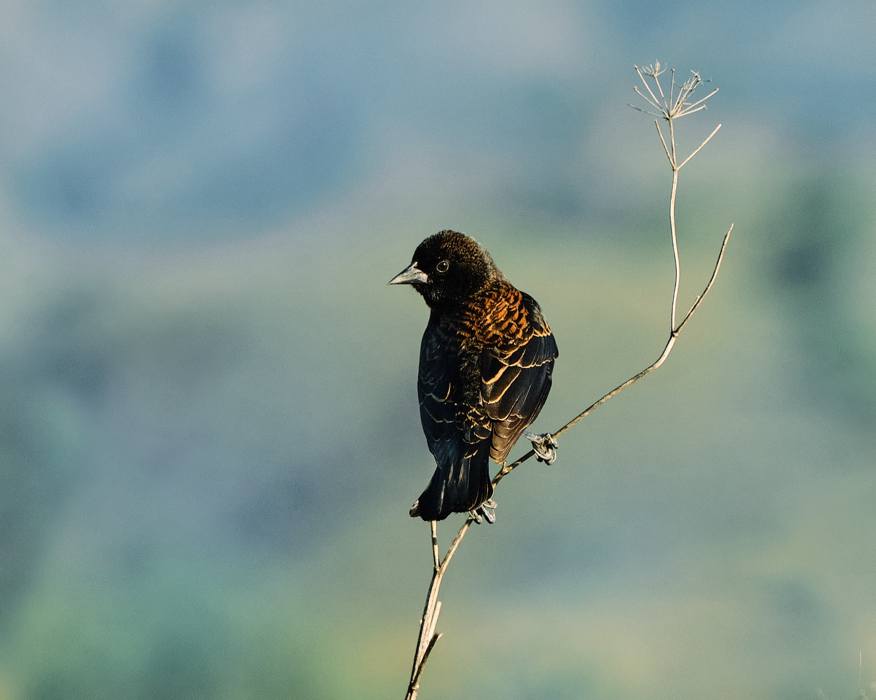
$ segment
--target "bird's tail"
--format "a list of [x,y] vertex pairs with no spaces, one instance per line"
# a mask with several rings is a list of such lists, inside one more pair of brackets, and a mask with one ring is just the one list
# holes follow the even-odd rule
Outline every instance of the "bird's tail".
[[489,469],[489,441],[485,441],[473,454],[459,459],[439,462],[428,486],[411,508],[410,515],[427,521],[444,519],[453,512],[467,512],[475,509],[491,497],[493,491]]

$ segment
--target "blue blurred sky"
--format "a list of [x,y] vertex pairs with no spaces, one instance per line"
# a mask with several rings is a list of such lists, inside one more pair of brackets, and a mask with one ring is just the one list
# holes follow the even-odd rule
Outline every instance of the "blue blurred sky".
[[501,199],[509,188],[531,198],[550,215],[566,216],[594,202],[582,195],[582,169],[606,154],[586,150],[592,122],[616,117],[628,95],[630,64],[658,58],[720,78],[722,117],[766,127],[822,158],[865,137],[876,101],[873,3],[778,2],[695,5],[684,3],[379,3],[87,2],[5,2],[0,87],[5,98],[0,125],[4,210],[15,226],[59,241],[156,242],[252,237],[309,215],[406,162],[413,194],[436,187],[456,194],[474,168],[494,191],[477,195]]

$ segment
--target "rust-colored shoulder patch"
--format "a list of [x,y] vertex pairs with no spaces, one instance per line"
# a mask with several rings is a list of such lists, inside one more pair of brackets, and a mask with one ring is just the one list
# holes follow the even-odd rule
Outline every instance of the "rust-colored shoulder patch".
[[503,279],[470,299],[464,310],[459,330],[467,342],[482,348],[506,348],[515,346],[526,342],[533,332],[529,322],[529,313],[524,302],[524,294]]

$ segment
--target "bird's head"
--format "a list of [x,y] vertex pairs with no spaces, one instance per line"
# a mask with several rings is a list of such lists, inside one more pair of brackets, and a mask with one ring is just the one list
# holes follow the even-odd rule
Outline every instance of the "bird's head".
[[430,307],[446,306],[461,302],[501,276],[489,253],[473,239],[461,233],[445,230],[426,238],[415,250],[410,265],[390,280],[388,284],[410,284],[423,296]]

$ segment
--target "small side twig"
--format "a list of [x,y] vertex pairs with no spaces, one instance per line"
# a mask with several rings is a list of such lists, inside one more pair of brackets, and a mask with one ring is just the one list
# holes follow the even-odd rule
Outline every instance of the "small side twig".
[[[669,163],[672,175],[669,198],[669,219],[670,239],[674,263],[674,280],[670,305],[668,338],[656,360],[603,395],[548,436],[555,440],[616,396],[662,366],[668,358],[685,326],[711,290],[717,278],[734,226],[730,225],[724,236],[708,281],[680,322],[677,322],[677,304],[681,277],[676,215],[676,203],[680,170],[708,144],[721,128],[721,123],[688,155],[679,161],[675,129],[676,120],[706,109],[708,100],[718,92],[717,87],[697,101],[689,101],[703,81],[697,72],[692,72],[690,77],[680,84],[676,83],[675,69],[671,69],[671,81],[667,93],[662,86],[660,78],[666,70],[658,61],[650,66],[634,66],[645,92],[637,84],[633,90],[644,100],[645,108],[629,105],[636,110],[657,117],[655,123],[663,151]],[[475,520],[469,515],[455,534],[442,559],[438,542],[436,521],[430,523],[433,571],[427,594],[405,700],[416,700],[424,667],[441,635],[435,631],[441,607],[438,597],[440,587],[449,565]],[[503,465],[492,481],[494,489],[513,470],[537,454],[533,448],[512,463]],[[661,127],[661,120],[668,124],[668,142]]]
[[702,150],[722,127],[722,123],[719,123],[697,148],[692,151],[677,167],[676,170],[680,170],[696,155]]

